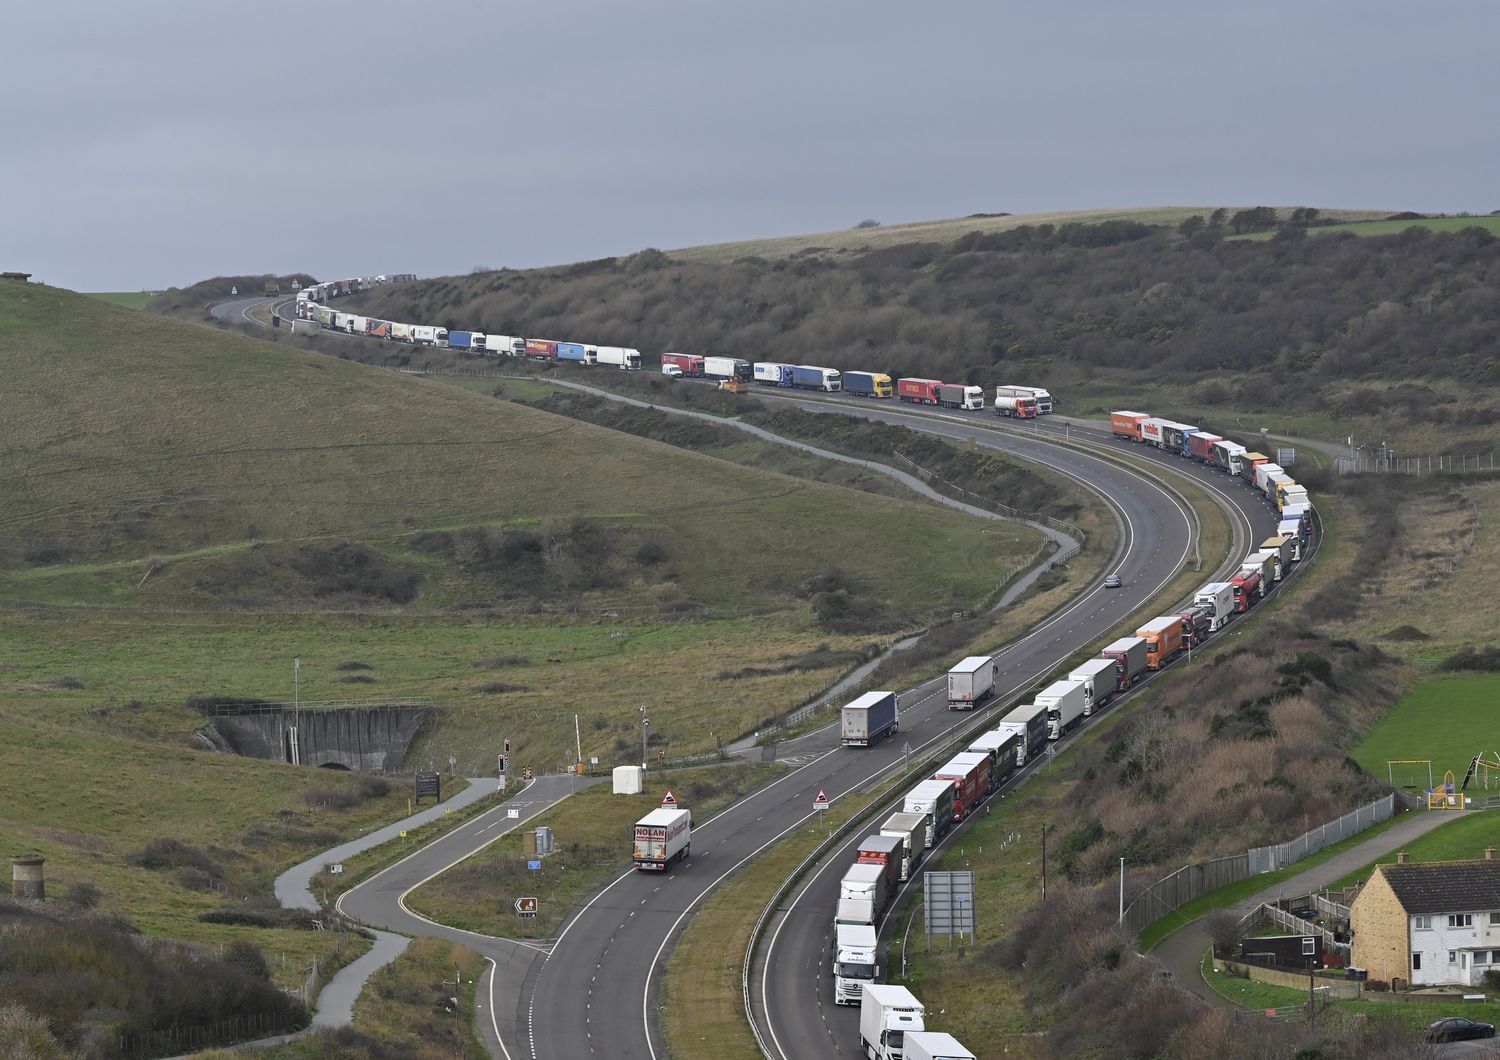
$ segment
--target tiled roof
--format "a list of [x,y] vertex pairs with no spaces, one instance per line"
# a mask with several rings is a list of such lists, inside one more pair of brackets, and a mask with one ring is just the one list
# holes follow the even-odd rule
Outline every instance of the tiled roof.
[[1379,865],[1376,870],[1382,873],[1408,915],[1491,910],[1500,910],[1500,859]]

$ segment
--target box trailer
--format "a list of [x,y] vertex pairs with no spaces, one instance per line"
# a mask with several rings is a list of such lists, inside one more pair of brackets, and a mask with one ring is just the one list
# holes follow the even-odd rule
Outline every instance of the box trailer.
[[788,387],[792,386],[792,365],[775,362],[758,362],[753,364],[753,381],[762,386]]
[[816,366],[798,365],[792,367],[792,385],[797,388],[828,392],[838,391],[842,389],[841,373],[834,369]]
[[902,812],[922,814],[927,822],[924,849],[931,849],[953,825],[953,806],[957,789],[952,781],[927,780],[917,785],[906,794]]
[[1269,590],[1276,579],[1276,574],[1278,563],[1278,552],[1262,549],[1250,554],[1244,562],[1242,569],[1254,566],[1261,574],[1262,596]]
[[1230,440],[1223,439],[1213,444],[1213,465],[1225,471],[1232,476],[1240,476],[1243,471],[1243,457],[1246,451],[1244,446]]
[[835,928],[847,926],[857,927],[864,926],[874,930],[875,916],[872,904],[869,900],[840,898],[836,907]]
[[954,823],[964,820],[990,794],[991,786],[990,758],[987,754],[966,752],[956,756],[934,772],[932,780],[951,780],[955,784]]
[[1282,518],[1278,524],[1278,535],[1287,540],[1287,547],[1290,551],[1290,561],[1295,562],[1300,561],[1302,548],[1301,520],[1293,518]]
[[1089,716],[1106,705],[1116,690],[1116,663],[1115,659],[1096,658],[1082,664],[1069,673],[1068,679],[1083,684],[1085,691],[1085,716]]
[[858,371],[846,371],[843,375],[843,388],[846,393],[873,398],[891,398],[894,394],[894,384],[891,376],[885,373]]
[[1116,662],[1116,692],[1123,692],[1140,680],[1147,670],[1147,645],[1145,640],[1138,636],[1120,638],[1102,650],[1100,657],[1112,659]]
[[1254,472],[1254,485],[1261,493],[1269,495],[1271,488],[1269,484],[1271,476],[1283,474],[1283,469],[1278,465],[1267,461],[1255,465]]
[[633,861],[636,869],[647,871],[664,871],[674,862],[690,855],[691,815],[689,810],[678,807],[659,807],[637,822],[634,829]]
[[612,346],[596,346],[595,351],[595,363],[600,365],[613,366],[619,370],[630,371],[641,371],[642,359],[638,349]]
[[899,837],[903,841],[902,862],[900,869],[900,880],[905,881],[911,878],[926,846],[927,823],[923,814],[900,811],[890,815],[881,826],[880,835]]
[[1117,437],[1131,441],[1142,442],[1141,424],[1150,417],[1146,414],[1128,411],[1116,411],[1111,413],[1111,432]]
[[872,925],[877,925],[895,889],[893,885],[894,875],[885,864],[857,863],[848,867],[840,883],[840,899],[870,903],[873,917]]
[[861,1001],[860,1024],[861,1046],[865,1056],[871,1060],[902,1060],[905,1033],[925,1030],[923,1005],[906,987],[883,984],[872,984],[865,988]]
[[590,352],[588,347],[581,343],[571,342],[557,342],[557,360],[588,365],[590,362]]
[[411,341],[416,344],[438,347],[446,347],[448,343],[448,332],[445,327],[413,325],[410,331]]
[[971,710],[994,693],[994,685],[998,672],[998,663],[990,656],[972,656],[962,660],[949,671],[947,677],[948,709]]
[[660,362],[662,366],[673,365],[679,368],[683,376],[694,377],[702,377],[705,373],[705,358],[701,355],[670,352],[660,354]]
[[1187,444],[1190,456],[1198,462],[1206,465],[1214,463],[1214,446],[1224,440],[1219,436],[1201,431],[1188,435]]
[[863,924],[855,925],[835,925],[835,950],[833,972],[835,983],[835,1003],[839,1005],[859,1004],[865,987],[879,977],[877,934],[873,926]]
[[991,788],[998,788],[1015,772],[1019,757],[1019,747],[1022,741],[1021,736],[1014,732],[1002,732],[995,730],[980,735],[969,745],[968,752],[989,754],[991,761]]
[[1233,585],[1227,582],[1210,582],[1197,590],[1194,596],[1194,603],[1211,611],[1212,630],[1217,631],[1227,622],[1235,610]]
[[860,843],[857,851],[855,863],[859,865],[878,865],[885,869],[886,886],[890,894],[894,894],[902,878],[901,869],[904,858],[904,839],[899,836],[889,836],[882,833],[868,835]]
[[842,708],[842,743],[846,746],[871,746],[887,736],[898,731],[898,714],[896,693],[889,691],[872,691],[862,695]]
[[1262,550],[1274,553],[1277,561],[1275,576],[1277,580],[1281,579],[1289,572],[1290,566],[1294,559],[1294,546],[1298,537],[1294,534],[1290,535],[1278,534],[1262,542]]
[[983,408],[983,389],[977,386],[940,383],[937,388],[938,405],[947,408],[969,410],[978,410]]
[[449,349],[473,350],[473,333],[466,331],[450,330],[449,335]]
[[1085,714],[1088,696],[1086,688],[1082,682],[1063,680],[1050,685],[1035,697],[1035,704],[1046,707],[1048,719],[1048,737],[1051,741],[1060,739],[1072,730]]
[[1278,496],[1278,505],[1279,511],[1283,512],[1290,508],[1303,506],[1310,502],[1305,488],[1294,483],[1289,487],[1282,489]]
[[1159,448],[1163,447],[1164,430],[1167,423],[1172,422],[1160,417],[1146,417],[1139,422],[1140,442]]
[[557,359],[558,342],[551,340],[525,339],[524,355],[529,358],[552,360]]
[[719,380],[736,379],[747,382],[752,381],[752,367],[750,361],[728,357],[711,357],[704,357],[703,373],[706,378]]
[[995,732],[1017,735],[1020,739],[1017,749],[1017,766],[1023,766],[1032,759],[1041,754],[1047,743],[1047,712],[1045,707],[1033,703],[1013,709],[997,726]]
[[975,1055],[950,1034],[923,1030],[908,1032],[904,1037],[902,1060],[975,1060]]
[[896,393],[900,400],[907,403],[926,404],[938,404],[937,388],[942,385],[940,380],[910,377],[898,379],[896,383]]
[[1158,616],[1136,631],[1138,636],[1147,644],[1147,669],[1153,671],[1163,669],[1184,648],[1181,616]]
[[1186,457],[1190,457],[1189,439],[1199,430],[1196,426],[1169,420],[1164,426],[1162,448],[1176,454]]

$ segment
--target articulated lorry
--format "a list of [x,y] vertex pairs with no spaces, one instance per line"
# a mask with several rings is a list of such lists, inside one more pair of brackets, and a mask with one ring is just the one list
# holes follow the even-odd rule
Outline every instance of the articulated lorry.
[[865,987],[879,977],[877,932],[873,926],[838,924],[835,930],[835,954],[834,959],[835,1003],[839,1005],[860,1004]]
[[1017,767],[1022,766],[1042,753],[1047,743],[1048,721],[1046,707],[1033,703],[1014,709],[997,725],[996,732],[1006,735],[1017,735],[1020,739],[1017,748]]
[[1145,414],[1129,411],[1116,411],[1111,413],[1111,431],[1114,436],[1134,442],[1139,442],[1143,441],[1141,425],[1145,420],[1152,418]]
[[1243,445],[1227,439],[1221,439],[1213,444],[1213,466],[1220,468],[1232,476],[1240,476],[1243,471],[1243,457],[1247,450]]
[[909,1032],[904,1037],[903,1060],[975,1060],[975,1055],[949,1033],[925,1031]]
[[1210,433],[1199,431],[1188,437],[1187,444],[1190,456],[1198,462],[1207,465],[1213,464],[1215,459],[1214,447],[1225,439]]
[[946,408],[969,410],[978,410],[983,408],[983,388],[976,386],[940,383],[937,388],[938,404]]
[[1084,715],[1088,698],[1087,691],[1083,683],[1070,680],[1066,680],[1053,683],[1035,697],[1035,703],[1046,708],[1048,719],[1048,739],[1057,740],[1068,734]]
[[985,753],[963,752],[935,771],[932,779],[953,781],[955,788],[953,815],[955,824],[962,821],[991,793],[990,757]]
[[861,1045],[868,1060],[902,1060],[905,1033],[925,1030],[923,1005],[906,987],[884,984],[871,984],[865,988],[861,1000],[860,1027]]
[[956,787],[951,780],[927,780],[917,785],[906,794],[903,812],[921,814],[926,819],[925,849],[931,849],[952,826],[954,822],[953,808],[956,795]]
[[901,402],[938,405],[938,389],[942,384],[940,380],[927,378],[907,377],[896,380],[896,393]]
[[1028,388],[1008,386],[997,386],[995,393],[994,403],[997,416],[1025,419],[1037,418],[1040,412],[1035,394]]
[[1030,396],[1034,402],[1037,415],[1050,415],[1053,411],[1053,398],[1049,391],[1042,388],[1027,386],[1006,384],[997,387],[997,398],[1001,391],[1005,391],[1012,397]]
[[792,385],[797,388],[829,392],[842,390],[842,377],[840,372],[834,369],[807,365],[792,366]]
[[686,377],[701,377],[705,375],[705,364],[706,358],[701,355],[665,352],[660,355],[660,362],[662,366],[673,365],[680,369],[682,375]]
[[1085,716],[1090,716],[1105,705],[1116,691],[1116,663],[1115,659],[1097,658],[1083,663],[1068,675],[1068,680],[1083,684],[1085,691]]
[[1121,638],[1113,642],[1102,651],[1100,657],[1114,660],[1116,664],[1116,692],[1123,692],[1139,681],[1147,670],[1147,645],[1145,640],[1138,636]]
[[992,694],[999,664],[990,656],[972,656],[962,660],[949,671],[947,677],[948,709],[972,710]]
[[646,871],[665,871],[674,862],[690,855],[691,823],[691,811],[677,807],[659,807],[637,822],[634,828],[633,861],[636,869]]
[[1136,631],[1138,636],[1146,642],[1147,670],[1158,671],[1167,666],[1184,647],[1181,616],[1158,616]]
[[894,394],[894,384],[891,376],[885,373],[858,371],[846,371],[843,376],[843,387],[845,392],[853,395],[877,398],[891,398]]
[[887,736],[897,732],[899,727],[896,693],[889,691],[872,691],[862,695],[842,708],[842,744],[846,746],[872,746]]
[[761,385],[783,387],[793,387],[793,365],[774,362],[762,362],[758,361],[753,364],[753,381]]
[[1258,564],[1240,569],[1239,573],[1230,579],[1230,583],[1233,588],[1236,611],[1242,613],[1248,611],[1263,595],[1262,578]]
[[704,358],[703,373],[707,379],[728,380],[732,379],[747,382],[752,381],[752,367],[749,361],[735,358],[711,356]]
[[840,901],[869,903],[872,926],[877,926],[895,890],[897,867],[882,863],[857,863],[848,867],[840,885]]
[[641,371],[642,362],[641,355],[637,349],[611,346],[597,346],[595,350],[595,363],[599,365],[611,366],[624,371]]
[[1302,543],[1301,520],[1296,518],[1283,518],[1278,525],[1278,535],[1287,541],[1286,547],[1290,549],[1290,558],[1293,563],[1299,561],[1302,557]]
[[904,882],[911,878],[926,846],[927,824],[924,814],[901,811],[892,814],[881,826],[880,835],[901,839],[902,843],[902,856],[898,879]]
[[970,753],[983,753],[991,758],[991,789],[997,789],[1009,779],[1018,767],[1019,753],[1022,738],[1018,733],[995,730],[980,735],[968,748]]
[[1235,610],[1234,593],[1233,586],[1228,582],[1211,582],[1196,591],[1194,599],[1195,605],[1202,607],[1209,611],[1212,631],[1217,631],[1227,623]]

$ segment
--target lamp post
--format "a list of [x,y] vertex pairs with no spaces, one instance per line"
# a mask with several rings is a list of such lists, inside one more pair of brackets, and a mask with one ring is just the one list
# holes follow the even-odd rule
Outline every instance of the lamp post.
[[639,707],[641,715],[642,753],[641,760],[643,773],[647,768],[647,750],[650,721],[646,706],[643,705]]

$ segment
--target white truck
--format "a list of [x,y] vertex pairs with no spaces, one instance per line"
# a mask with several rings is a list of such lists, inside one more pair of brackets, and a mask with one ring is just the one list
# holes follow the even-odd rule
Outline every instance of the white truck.
[[885,864],[858,863],[850,865],[840,883],[840,901],[848,900],[871,903],[871,925],[877,923],[892,895],[893,889],[891,881],[894,877]]
[[864,899],[855,899],[841,898],[836,908],[835,928],[847,926],[866,926],[873,930],[876,918],[873,903]]
[[991,656],[972,656],[962,660],[950,670],[947,676],[948,709],[971,710],[993,693],[995,680],[998,672],[998,665]]
[[1090,716],[1106,704],[1116,691],[1116,662],[1111,659],[1096,658],[1083,663],[1069,674],[1067,679],[1082,684],[1085,690],[1084,716]]
[[871,984],[864,989],[861,1001],[860,1022],[861,1045],[868,1060],[902,1060],[905,1034],[925,1030],[923,1005],[906,987],[884,984]]
[[1267,494],[1271,491],[1268,482],[1271,475],[1284,474],[1284,469],[1280,466],[1269,461],[1255,466],[1253,482],[1255,488],[1263,494]]
[[665,871],[673,862],[690,855],[691,823],[691,811],[677,807],[658,807],[635,824],[634,832],[633,859],[636,869],[646,871]]
[[976,1060],[975,1055],[948,1033],[925,1031],[910,1032],[905,1035],[904,1042],[903,1060]]
[[1047,415],[1053,413],[1053,397],[1046,389],[1030,386],[1006,384],[998,388],[1003,390],[1029,392],[1035,400],[1037,415]]
[[1233,585],[1228,582],[1210,582],[1196,591],[1194,597],[1194,604],[1205,608],[1210,613],[1211,631],[1218,631],[1227,623],[1234,613],[1235,606]]
[[489,334],[486,337],[485,352],[491,355],[502,356],[520,356],[524,354],[525,346],[525,339],[521,337]]
[[1046,707],[1033,703],[1015,709],[998,724],[995,731],[1007,735],[1016,734],[1021,738],[1017,746],[1017,766],[1023,766],[1042,752],[1047,742],[1048,714]]
[[927,828],[925,814],[902,812],[893,813],[881,826],[879,834],[903,839],[903,853],[899,877],[902,882],[910,879],[926,845]]
[[859,1004],[866,985],[874,982],[881,972],[877,960],[877,934],[872,925],[835,924],[835,953],[834,957],[835,1003],[839,1005]]
[[615,367],[620,370],[631,371],[638,371],[641,367],[641,355],[637,349],[608,346],[597,346],[594,364],[606,365]]
[[923,817],[926,827],[923,848],[930,849],[953,825],[953,814],[956,795],[955,786],[951,780],[927,780],[917,785],[906,794],[902,812],[917,814]]
[[1048,719],[1048,739],[1059,740],[1070,731],[1084,715],[1088,698],[1084,683],[1068,680],[1053,683],[1035,697],[1035,703],[1046,708]]
[[896,693],[889,691],[874,691],[865,693],[842,708],[841,741],[844,746],[872,746],[885,737],[898,731],[899,726]]
[[1278,524],[1278,535],[1290,538],[1291,556],[1292,561],[1300,561],[1302,555],[1301,518],[1283,518]]

